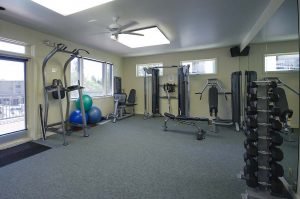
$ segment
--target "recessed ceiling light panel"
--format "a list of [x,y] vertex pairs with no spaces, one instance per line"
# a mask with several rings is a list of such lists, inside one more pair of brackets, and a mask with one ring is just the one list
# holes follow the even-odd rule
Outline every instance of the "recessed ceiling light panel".
[[[170,44],[170,42],[166,37],[160,30],[159,28],[155,26],[156,27],[151,27],[134,31],[130,31],[133,33],[138,33],[143,35],[145,36],[141,36],[126,34],[120,34],[118,35],[118,39],[117,41],[131,48],[136,48],[150,46],[161,45],[166,44]],[[113,36],[112,39],[114,39]]]
[[65,16],[69,15],[100,5],[114,0],[31,0],[34,2],[38,4],[56,12],[60,14]]

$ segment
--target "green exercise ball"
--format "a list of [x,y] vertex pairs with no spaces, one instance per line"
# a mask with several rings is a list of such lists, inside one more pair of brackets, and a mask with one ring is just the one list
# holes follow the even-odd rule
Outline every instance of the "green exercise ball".
[[[90,110],[92,106],[93,103],[92,98],[88,95],[82,95],[83,102],[84,108],[84,109],[86,112]],[[75,105],[76,103],[76,108],[80,110],[80,98],[77,99]]]

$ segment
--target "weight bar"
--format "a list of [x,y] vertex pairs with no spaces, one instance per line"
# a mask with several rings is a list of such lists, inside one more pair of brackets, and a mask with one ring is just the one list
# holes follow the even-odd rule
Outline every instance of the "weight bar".
[[246,126],[252,128],[257,128],[259,126],[269,126],[273,129],[276,130],[280,130],[282,129],[282,125],[280,121],[276,120],[272,120],[270,125],[270,123],[258,123],[256,119],[250,118],[248,117],[246,121]]

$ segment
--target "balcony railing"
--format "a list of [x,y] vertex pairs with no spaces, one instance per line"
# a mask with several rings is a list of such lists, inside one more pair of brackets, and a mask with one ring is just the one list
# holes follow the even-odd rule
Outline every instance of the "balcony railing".
[[2,120],[14,119],[15,117],[15,119],[26,116],[25,115],[25,103],[24,96],[0,96],[0,123],[1,123],[5,122]]

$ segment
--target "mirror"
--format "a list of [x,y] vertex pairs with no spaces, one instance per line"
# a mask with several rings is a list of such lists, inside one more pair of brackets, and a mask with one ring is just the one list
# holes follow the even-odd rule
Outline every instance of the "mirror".
[[[261,79],[265,77],[277,77],[293,89],[299,92],[299,65],[298,16],[298,7],[297,0],[285,0],[280,7],[264,26],[252,41],[250,45],[251,48],[249,56],[242,63],[248,67],[248,70],[252,70],[257,71],[258,79]],[[299,96],[287,88],[283,87],[285,91],[289,107],[289,109],[293,109],[293,115],[289,122],[290,129],[286,128],[281,133],[284,139],[284,142],[280,147],[284,154],[284,159],[280,163],[284,169],[284,178],[295,193],[297,190],[298,174],[299,132]]]

